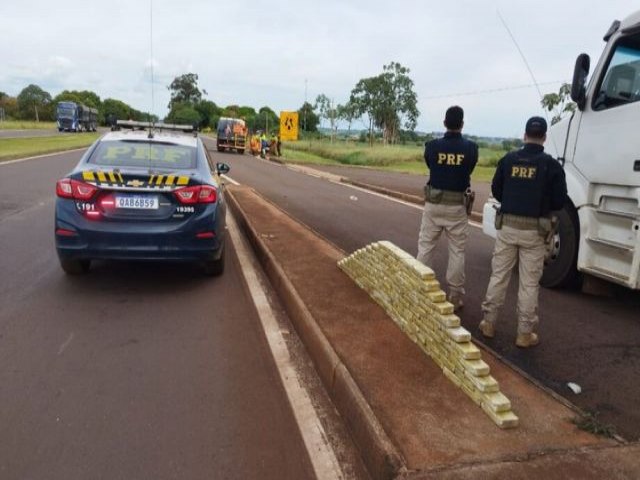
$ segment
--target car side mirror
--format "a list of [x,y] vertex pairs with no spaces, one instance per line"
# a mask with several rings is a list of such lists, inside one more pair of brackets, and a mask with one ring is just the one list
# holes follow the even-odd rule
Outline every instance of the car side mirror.
[[571,89],[571,100],[575,101],[580,111],[584,110],[586,101],[586,81],[590,67],[590,58],[588,54],[583,53],[578,56],[575,64],[572,84]]
[[217,171],[220,175],[228,173],[230,170],[230,168],[228,164],[219,162],[217,163],[216,164],[216,169]]

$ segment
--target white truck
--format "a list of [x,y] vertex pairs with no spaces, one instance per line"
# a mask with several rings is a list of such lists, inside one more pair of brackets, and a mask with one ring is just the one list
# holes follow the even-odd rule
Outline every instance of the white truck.
[[[640,289],[640,10],[621,21],[614,21],[604,37],[606,46],[588,84],[586,82],[590,66],[589,56],[581,53],[576,60],[571,91],[571,97],[579,107],[575,113],[549,128],[545,150],[563,163],[567,181],[569,199],[564,209],[557,214],[560,220],[558,232],[549,248],[541,284],[546,287],[555,287],[570,284],[575,278],[578,271],[595,276],[635,289]],[[494,222],[496,201],[491,199],[484,205],[483,230],[495,238]]]

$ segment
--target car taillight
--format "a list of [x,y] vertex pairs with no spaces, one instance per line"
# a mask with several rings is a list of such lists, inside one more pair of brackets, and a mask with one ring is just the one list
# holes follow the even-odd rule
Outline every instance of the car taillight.
[[72,188],[70,183],[70,179],[62,179],[57,182],[56,187],[56,196],[64,198],[73,198]]
[[58,197],[82,200],[90,200],[98,190],[98,187],[91,185],[87,183],[71,179],[66,178],[58,181],[56,185],[56,193]]
[[183,204],[210,203],[215,203],[217,199],[217,192],[214,187],[206,185],[197,185],[199,186],[186,187],[176,190],[174,193],[179,202]]

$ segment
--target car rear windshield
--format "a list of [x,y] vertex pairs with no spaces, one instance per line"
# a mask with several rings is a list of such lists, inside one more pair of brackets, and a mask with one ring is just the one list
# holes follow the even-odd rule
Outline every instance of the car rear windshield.
[[196,147],[156,142],[128,141],[102,141],[98,146],[89,159],[89,163],[105,166],[120,167],[148,167],[172,169],[194,169],[196,165]]

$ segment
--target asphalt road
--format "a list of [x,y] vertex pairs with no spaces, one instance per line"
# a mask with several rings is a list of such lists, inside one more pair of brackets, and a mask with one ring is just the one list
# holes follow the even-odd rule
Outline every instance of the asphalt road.
[[[495,340],[487,341],[479,337],[477,326],[481,318],[480,306],[489,280],[493,240],[487,237],[477,228],[472,228],[467,251],[467,294],[462,322],[478,339],[541,382],[584,409],[597,413],[597,420],[604,424],[613,424],[618,432],[629,439],[640,439],[640,383],[636,381],[640,375],[640,320],[637,313],[640,306],[640,293],[619,289],[614,298],[593,297],[575,291],[542,289],[540,294],[541,344],[534,349],[522,350],[515,347],[517,273],[513,277]],[[296,172],[283,166],[244,155],[212,152],[215,158],[231,165],[230,176],[241,183],[252,186],[267,198],[348,253],[373,241],[388,239],[415,256],[417,237],[421,216],[421,209]],[[434,268],[442,279],[446,266],[446,246],[441,242]],[[582,386],[582,393],[576,396],[567,388],[567,382],[574,382]]]
[[96,263],[88,276],[68,277],[59,268],[53,244],[54,183],[76,163],[81,153],[67,153],[0,167],[0,259],[3,274],[0,280],[0,474],[2,480],[43,479],[112,479],[312,478],[312,471],[304,446],[246,289],[230,241],[227,270],[221,278],[209,279],[192,266],[130,263]]

